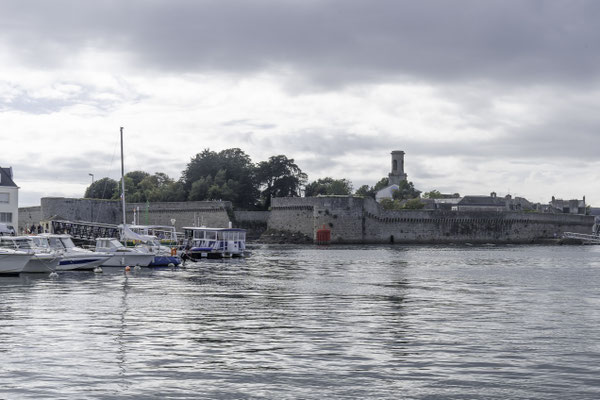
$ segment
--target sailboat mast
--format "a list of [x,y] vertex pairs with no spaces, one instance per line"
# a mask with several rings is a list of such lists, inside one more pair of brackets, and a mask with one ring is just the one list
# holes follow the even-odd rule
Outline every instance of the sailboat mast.
[[123,127],[120,127],[121,152],[121,193],[122,204],[123,224],[125,227],[126,223],[126,219],[125,198],[125,194],[124,171],[124,163],[123,140]]

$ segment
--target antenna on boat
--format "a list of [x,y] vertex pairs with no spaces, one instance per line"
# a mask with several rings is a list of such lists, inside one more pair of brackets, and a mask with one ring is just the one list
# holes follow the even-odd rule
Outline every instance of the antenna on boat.
[[125,197],[125,193],[124,172],[124,168],[123,135],[123,127],[120,127],[120,131],[121,151],[121,187],[122,210],[123,218],[123,222],[124,228],[126,224],[126,220]]

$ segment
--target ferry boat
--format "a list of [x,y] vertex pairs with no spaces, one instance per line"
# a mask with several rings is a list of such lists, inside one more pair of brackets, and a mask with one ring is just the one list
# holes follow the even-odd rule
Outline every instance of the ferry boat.
[[184,248],[182,254],[183,259],[189,258],[193,260],[204,258],[221,258],[244,257],[246,246],[246,230],[237,228],[220,228],[198,227],[184,227]]

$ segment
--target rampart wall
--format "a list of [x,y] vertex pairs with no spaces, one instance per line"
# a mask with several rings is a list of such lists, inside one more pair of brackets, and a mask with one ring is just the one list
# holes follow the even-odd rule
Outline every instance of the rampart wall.
[[461,242],[484,243],[530,243],[538,240],[558,238],[565,232],[591,233],[594,217],[581,215],[508,212],[474,211],[410,210],[389,211],[383,210],[379,204],[369,198],[333,196],[310,198],[275,198],[272,202],[272,210],[269,222],[269,229],[285,231],[300,232],[316,239],[316,230],[323,226],[330,228],[332,243],[450,243]]
[[[139,209],[138,220],[141,224],[164,225],[171,225],[174,218],[176,228],[180,230],[184,226],[204,225],[214,227],[228,227],[230,219],[231,203],[218,201],[197,202],[157,203],[138,203],[126,204],[126,218],[129,223],[133,221],[134,211]],[[19,209],[19,215],[23,222],[23,226],[29,226],[33,223],[38,224],[42,221],[53,219],[96,222],[111,224],[120,224],[122,220],[121,201],[111,200],[83,199],[49,197],[41,199],[41,207],[28,207]]]

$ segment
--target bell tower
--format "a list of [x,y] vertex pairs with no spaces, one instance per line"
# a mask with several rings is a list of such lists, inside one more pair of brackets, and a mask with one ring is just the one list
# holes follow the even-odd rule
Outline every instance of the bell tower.
[[391,152],[391,171],[388,176],[390,185],[394,184],[399,185],[402,180],[407,180],[407,176],[404,170],[404,151],[396,150]]

